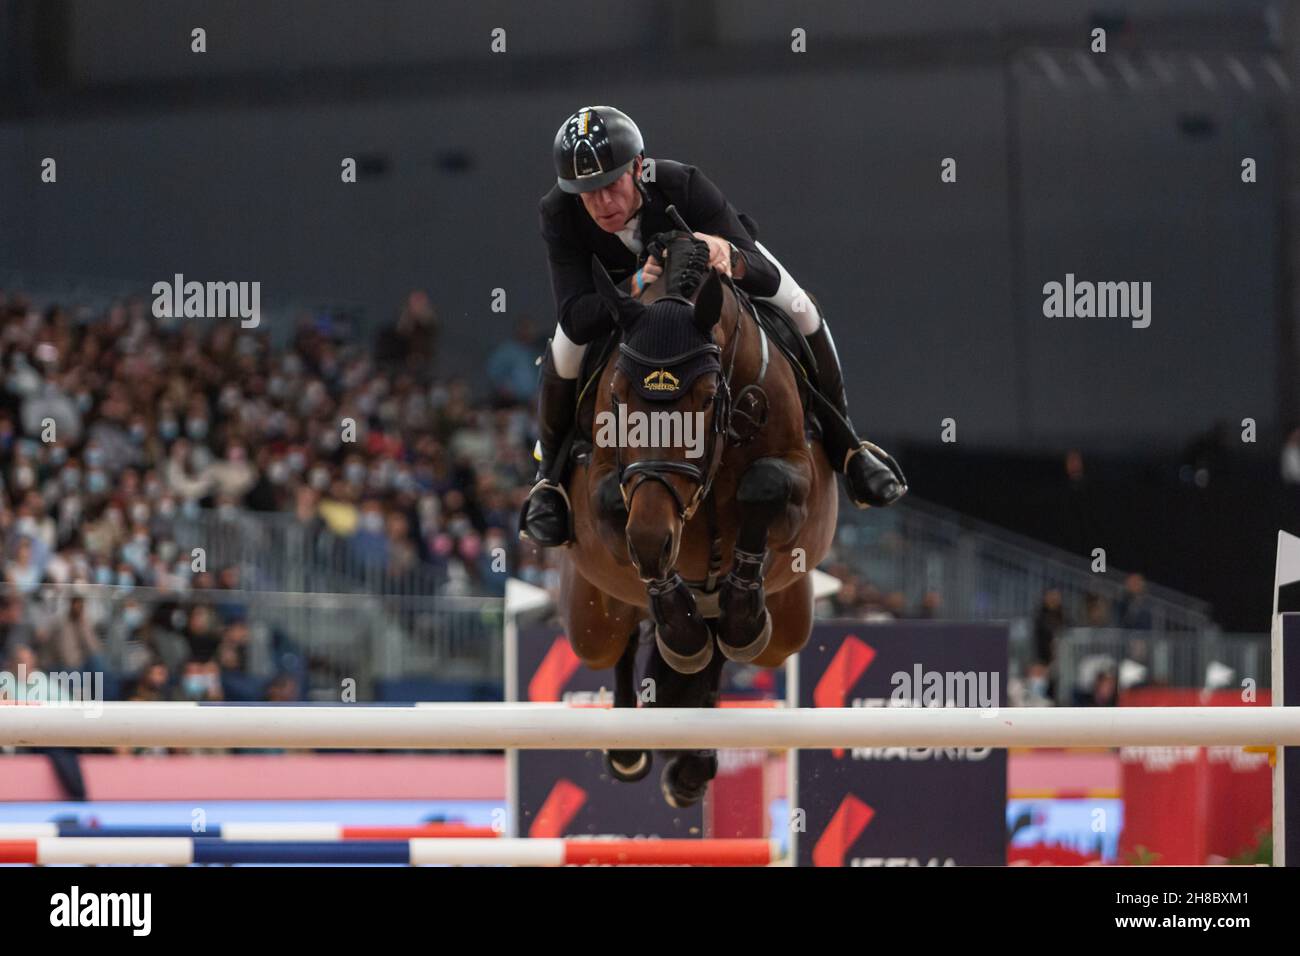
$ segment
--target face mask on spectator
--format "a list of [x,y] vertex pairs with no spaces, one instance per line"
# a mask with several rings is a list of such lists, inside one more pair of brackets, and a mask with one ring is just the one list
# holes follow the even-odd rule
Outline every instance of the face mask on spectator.
[[166,563],[172,562],[176,555],[178,548],[175,542],[168,540],[161,541],[157,548],[157,552],[162,561]]
[[170,498],[164,498],[159,502],[158,511],[161,517],[170,519],[176,514],[176,505],[174,499]]
[[166,418],[159,421],[159,433],[161,438],[166,442],[170,442],[178,436],[179,432],[179,426],[175,419]]
[[147,431],[143,424],[137,423],[130,426],[130,437],[133,442],[137,444],[143,444]]
[[274,484],[283,484],[289,479],[289,466],[283,461],[278,460],[271,463],[268,469],[268,478]]
[[37,525],[36,521],[33,517],[24,515],[15,524],[15,530],[18,535],[29,537],[35,537],[37,533]]
[[190,674],[184,676],[182,680],[182,691],[185,697],[191,699],[201,699],[207,695],[211,687],[211,683],[208,675],[198,674]]
[[104,585],[110,585],[113,581],[113,575],[111,569],[105,566],[100,566],[95,569],[95,579],[97,584]]
[[93,396],[87,392],[83,392],[78,395],[76,400],[79,411],[84,414],[90,410],[93,406]]
[[117,585],[124,587],[133,587],[135,583],[134,575],[128,571],[123,570],[117,573]]
[[289,468],[298,474],[302,471],[306,464],[305,455],[300,451],[290,451],[286,457],[286,461]]
[[92,446],[86,450],[85,459],[88,466],[92,468],[97,468],[102,466],[104,457],[102,450],[96,446]]
[[61,466],[66,462],[68,455],[66,448],[57,446],[50,450],[49,459],[50,463],[57,466]]
[[324,490],[329,484],[329,475],[328,470],[322,467],[317,467],[312,470],[310,478],[310,483],[312,488],[318,491]]
[[382,513],[378,512],[366,512],[362,519],[362,525],[365,530],[372,533],[378,533],[383,530],[384,520]]
[[193,519],[198,517],[202,509],[197,499],[186,499],[181,506],[181,513],[187,518]]
[[204,418],[195,417],[188,420],[187,425],[187,433],[193,440],[203,440],[208,435],[208,421]]
[[150,509],[147,503],[141,502],[137,502],[131,506],[131,516],[133,523],[140,524],[144,524],[149,520],[150,514]]
[[356,462],[352,462],[345,466],[345,477],[352,484],[359,485],[366,479],[366,469],[364,465]]
[[278,398],[282,397],[285,393],[287,389],[286,381],[283,377],[276,375],[272,375],[268,381],[267,389],[269,394],[273,397]]
[[93,494],[100,494],[105,492],[108,487],[108,479],[104,472],[98,470],[94,470],[88,474],[87,483],[88,490]]
[[136,607],[127,607],[123,613],[123,621],[128,630],[134,631],[139,628],[144,621],[145,616],[143,609]]
[[26,489],[32,487],[35,482],[35,471],[29,466],[24,465],[17,468],[14,473],[14,482],[16,486],[21,489]]
[[204,446],[198,446],[192,450],[190,457],[190,463],[193,468],[198,471],[202,471],[207,468],[211,462],[212,458],[211,452]]
[[75,468],[64,468],[60,474],[61,481],[64,487],[69,490],[75,490],[80,488],[81,484],[81,473],[79,469]]

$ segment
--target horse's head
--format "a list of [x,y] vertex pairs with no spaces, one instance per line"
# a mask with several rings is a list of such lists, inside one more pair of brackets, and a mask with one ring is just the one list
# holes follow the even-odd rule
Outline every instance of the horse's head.
[[629,552],[643,580],[663,580],[676,564],[682,528],[708,493],[724,447],[730,395],[722,361],[723,341],[719,320],[736,307],[716,273],[707,268],[707,248],[686,234],[674,234],[666,246],[665,273],[641,302],[617,291],[600,262],[592,260],[596,288],[614,309],[621,332],[619,352],[609,384],[608,404],[597,419],[596,443],[613,448],[619,485],[628,514],[626,535]]

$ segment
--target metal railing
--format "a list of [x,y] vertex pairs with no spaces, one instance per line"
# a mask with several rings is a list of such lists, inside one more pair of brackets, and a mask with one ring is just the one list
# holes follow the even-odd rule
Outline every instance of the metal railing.
[[101,647],[96,665],[107,671],[113,681],[127,687],[153,663],[162,663],[175,682],[190,662],[213,660],[222,671],[229,671],[256,700],[275,676],[292,676],[302,699],[338,700],[348,690],[360,701],[377,699],[381,681],[421,679],[440,682],[491,683],[501,680],[504,599],[465,596],[429,598],[358,594],[209,589],[198,590],[68,584],[43,586],[25,596],[25,612],[37,632],[48,633],[72,620],[72,601],[84,603],[81,614],[93,629]]
[[[1040,607],[1045,590],[1059,589],[1068,620],[1083,620],[1086,599],[1093,595],[1116,605],[1124,595],[1124,573],[1111,567],[1106,574],[1093,572],[1087,559],[951,512],[938,506],[909,498],[895,507],[860,512],[842,508],[834,553],[880,590],[902,592],[910,606],[918,605],[928,591],[941,596],[940,617],[962,620],[1010,620],[1016,625],[1014,638],[1026,641],[1028,625]],[[1142,601],[1155,631],[1200,632],[1214,629],[1207,602],[1149,583]]]
[[233,565],[249,570],[249,580],[240,582],[243,588],[338,593],[358,593],[407,597],[430,597],[454,592],[431,566],[419,563],[399,569],[358,550],[348,536],[336,534],[320,521],[302,522],[292,514],[238,511],[228,515],[208,510],[191,517],[177,517],[174,525],[176,542],[184,552],[196,546],[206,549],[210,570]]
[[1058,642],[1055,669],[1057,703],[1066,707],[1076,702],[1076,695],[1089,693],[1097,675],[1105,670],[1118,675],[1122,687],[1130,676],[1143,684],[1192,689],[1241,689],[1245,680],[1262,690],[1271,687],[1271,654],[1268,634],[1186,633],[1161,633],[1113,628],[1076,628],[1067,630]]
[[202,546],[210,570],[237,567],[240,593],[256,606],[265,622],[307,649],[325,673],[338,674],[345,670],[368,688],[377,679],[422,675],[447,680],[496,680],[500,678],[504,598],[489,594],[457,594],[426,564],[397,570],[359,554],[347,539],[317,522],[303,523],[292,515],[239,511],[229,515],[206,511],[174,521],[174,535],[183,554]]

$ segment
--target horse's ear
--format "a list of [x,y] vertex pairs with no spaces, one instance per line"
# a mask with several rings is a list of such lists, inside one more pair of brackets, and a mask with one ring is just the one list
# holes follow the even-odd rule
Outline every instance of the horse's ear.
[[694,303],[694,323],[699,330],[708,334],[720,319],[723,303],[723,287],[718,273],[710,268],[707,278],[702,285]]
[[625,327],[629,326],[645,309],[644,305],[634,298],[623,293],[616,287],[603,264],[597,256],[592,254],[592,276],[597,293],[613,308],[616,322]]
[[593,281],[597,292],[608,302],[616,308],[620,306],[623,294],[617,289],[607,271],[597,256],[593,254],[591,258],[591,266]]

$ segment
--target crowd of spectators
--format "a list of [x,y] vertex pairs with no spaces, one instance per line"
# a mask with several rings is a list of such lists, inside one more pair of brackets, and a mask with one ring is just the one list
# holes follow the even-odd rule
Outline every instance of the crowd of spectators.
[[[533,470],[527,327],[494,357],[494,402],[477,406],[465,381],[432,376],[438,320],[426,293],[410,293],[394,321],[369,342],[329,316],[304,316],[279,348],[265,329],[243,329],[237,321],[197,322],[155,318],[142,297],[114,302],[101,313],[57,304],[38,309],[19,293],[0,293],[0,539],[3,543],[0,666],[11,671],[100,669],[105,641],[130,651],[117,673],[123,695],[142,698],[280,694],[302,675],[287,673],[261,687],[240,686],[249,623],[235,604],[179,597],[240,588],[238,567],[206,569],[191,551],[203,542],[177,539],[185,519],[253,511],[291,514],[300,526],[341,542],[353,564],[446,590],[483,593],[503,588],[501,552],[516,575],[543,584],[548,574],[539,553],[516,540],[516,516]],[[113,585],[113,599],[69,598],[77,591],[48,585]]]

